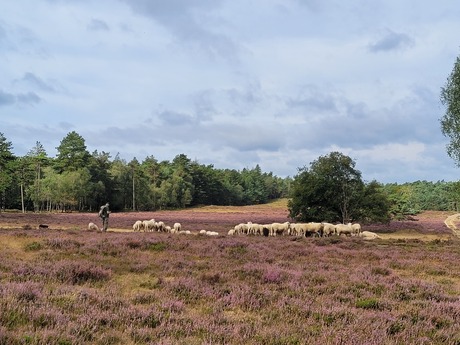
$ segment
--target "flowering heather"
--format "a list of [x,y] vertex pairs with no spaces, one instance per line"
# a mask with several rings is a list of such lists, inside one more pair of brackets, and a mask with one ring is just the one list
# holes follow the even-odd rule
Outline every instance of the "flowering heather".
[[306,238],[235,236],[180,236],[163,233],[128,233],[49,230],[19,230],[0,230],[0,344],[269,344],[460,344],[460,265],[460,243],[453,239],[446,241],[391,240],[365,241],[359,238]]

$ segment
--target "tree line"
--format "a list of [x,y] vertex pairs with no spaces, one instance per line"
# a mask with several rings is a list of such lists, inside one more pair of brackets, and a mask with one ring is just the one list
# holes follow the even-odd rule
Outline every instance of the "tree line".
[[113,210],[154,210],[202,205],[244,205],[264,203],[274,199],[288,196],[291,178],[281,178],[265,172],[257,165],[253,168],[245,168],[240,171],[232,169],[219,169],[193,161],[184,154],[179,154],[171,161],[159,161],[152,155],[140,162],[135,158],[128,162],[116,156],[112,159],[109,153],[95,151],[89,154],[83,137],[74,131],[64,137],[57,148],[57,157],[49,157],[43,145],[39,142],[23,157],[15,157],[12,152],[13,146],[1,132],[0,135],[0,209],[21,209],[25,211],[90,211],[98,209],[100,205],[109,201]]
[[64,137],[57,148],[57,157],[49,157],[40,141],[23,157],[17,157],[12,152],[12,143],[0,132],[0,210],[15,209],[26,211],[94,211],[109,200],[111,209],[117,211],[133,210],[138,211],[182,208],[200,205],[248,205],[265,203],[278,198],[290,198],[289,207],[290,217],[299,220],[334,220],[343,222],[350,219],[376,221],[385,221],[391,218],[400,218],[426,210],[458,210],[460,206],[460,182],[435,182],[423,181],[401,184],[394,183],[383,184],[376,181],[364,182],[352,159],[338,152],[334,152],[311,163],[310,167],[299,168],[298,174],[293,177],[279,178],[272,173],[263,172],[259,166],[240,170],[230,169],[217,169],[212,165],[205,165],[190,159],[184,154],[179,154],[171,161],[159,161],[153,156],[148,156],[141,162],[134,158],[129,162],[116,156],[112,159],[109,153],[95,151],[89,154],[83,137],[74,131]]

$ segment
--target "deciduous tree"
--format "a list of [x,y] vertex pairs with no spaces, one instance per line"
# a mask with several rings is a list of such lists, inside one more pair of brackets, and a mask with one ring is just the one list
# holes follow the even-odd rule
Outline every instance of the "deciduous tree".
[[316,161],[311,163],[310,168],[306,167],[299,169],[299,174],[295,176],[291,186],[291,198],[288,204],[290,216],[300,221],[313,221],[346,222],[362,220],[373,220],[374,215],[380,213],[388,214],[388,209],[384,207],[385,201],[377,204],[383,206],[378,210],[374,210],[374,206],[368,201],[372,199],[383,199],[387,197],[382,193],[378,193],[378,188],[373,184],[367,187],[361,179],[361,172],[355,168],[355,162],[349,157],[337,152],[333,152],[328,155],[319,157]]
[[446,107],[446,111],[444,115],[440,120],[441,124],[442,133],[451,139],[447,146],[447,153],[460,167],[460,57],[457,58],[452,71],[447,80],[444,87],[441,88],[441,97],[440,97],[442,104]]

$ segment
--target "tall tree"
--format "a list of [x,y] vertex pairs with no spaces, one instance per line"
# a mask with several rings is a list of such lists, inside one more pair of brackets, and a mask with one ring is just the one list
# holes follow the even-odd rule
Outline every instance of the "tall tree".
[[[383,193],[378,194],[378,189],[374,184],[367,188],[361,178],[361,173],[355,167],[355,162],[349,157],[337,152],[333,152],[326,156],[323,156],[312,162],[310,168],[306,167],[299,169],[299,174],[295,176],[291,186],[292,197],[289,201],[288,205],[291,217],[301,221],[336,221],[345,222],[369,219],[378,211],[369,212],[369,203],[364,202],[364,198],[369,199],[374,198],[386,198]],[[388,214],[388,209],[383,208],[379,211]],[[387,205],[383,201],[381,205]]]
[[96,149],[91,155],[88,165],[91,180],[89,186],[90,194],[85,206],[88,206],[90,210],[98,209],[100,205],[105,204],[107,200],[111,200],[113,185],[109,171],[111,166],[110,158],[110,154],[103,151],[100,154]]
[[13,168],[12,163],[14,162],[15,158],[11,151],[12,151],[12,143],[6,139],[3,133],[0,133],[0,211],[6,207],[6,195],[7,189],[11,187],[12,181],[12,175],[11,173]]
[[31,166],[35,173],[34,178],[33,184],[27,187],[27,193],[32,200],[34,207],[34,211],[40,211],[43,206],[43,200],[41,191],[41,187],[42,173],[43,168],[49,164],[49,159],[45,149],[41,143],[37,141],[35,146],[27,153],[26,157]]
[[90,155],[87,149],[84,138],[80,135],[74,131],[72,131],[66,135],[63,139],[60,144],[57,148],[58,152],[57,156],[55,160],[55,167],[56,171],[60,172],[67,171],[75,171],[81,168],[86,167],[90,158]]
[[447,153],[460,167],[460,57],[457,58],[452,71],[447,80],[445,86],[441,88],[441,97],[440,95],[441,103],[446,107],[446,111],[444,115],[440,120],[441,124],[442,133],[451,139],[447,147]]

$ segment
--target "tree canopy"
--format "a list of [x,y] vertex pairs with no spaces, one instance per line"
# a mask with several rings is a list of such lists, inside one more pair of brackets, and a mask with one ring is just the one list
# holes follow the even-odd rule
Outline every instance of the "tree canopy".
[[246,168],[241,171],[226,169],[216,169],[211,165],[204,165],[190,159],[184,154],[179,154],[170,161],[159,161],[153,156],[146,157],[142,162],[134,158],[128,162],[118,157],[111,159],[110,153],[94,151],[91,155],[87,150],[84,138],[73,130],[65,136],[57,148],[58,154],[53,158],[49,157],[39,141],[24,157],[14,157],[11,152],[12,144],[0,133],[0,192],[2,208],[14,208],[38,211],[45,210],[68,210],[91,211],[110,200],[112,210],[153,210],[211,204],[218,205],[245,205],[265,202],[288,195],[289,178],[285,179],[261,171],[258,165],[253,168]]
[[441,128],[444,135],[450,138],[450,141],[447,146],[447,152],[450,157],[455,160],[456,164],[460,166],[460,57],[457,58],[452,71],[447,80],[445,86],[441,88],[441,102],[446,107],[446,111],[444,115],[441,119]]
[[460,206],[460,182],[436,182],[418,181],[413,183],[382,185],[375,181],[364,183],[352,159],[338,152],[334,152],[313,162],[309,168],[301,168],[294,180],[290,177],[280,178],[271,173],[263,172],[259,165],[241,170],[229,169],[217,169],[212,165],[205,165],[190,159],[184,154],[179,154],[170,161],[159,161],[152,154],[141,161],[134,158],[128,162],[116,155],[113,159],[108,152],[95,151],[90,154],[87,150],[84,138],[75,132],[70,132],[61,142],[56,157],[49,157],[41,142],[37,142],[24,157],[16,157],[12,152],[13,144],[0,132],[0,209],[21,209],[31,211],[93,211],[109,200],[112,210],[133,210],[138,211],[188,207],[202,205],[245,205],[265,203],[278,198],[292,196],[289,206],[290,215],[296,219],[337,221],[358,220],[376,220],[381,216],[386,219],[387,214],[383,212],[389,199],[391,216],[399,218],[425,210],[458,210]]
[[333,152],[328,155],[319,157],[316,161],[311,163],[310,168],[306,167],[299,169],[299,174],[295,176],[291,188],[291,198],[288,204],[290,216],[298,221],[322,221],[333,222],[368,221],[386,221],[390,220],[389,207],[386,196],[382,191],[377,182],[366,184],[361,180],[361,172],[355,168],[355,162],[349,157],[337,152]]

